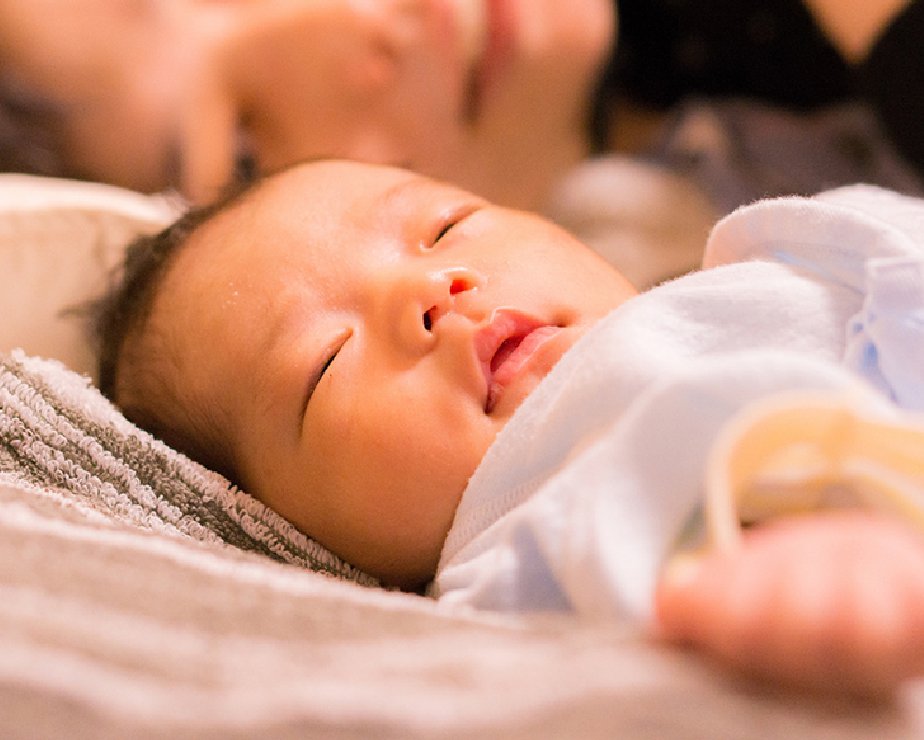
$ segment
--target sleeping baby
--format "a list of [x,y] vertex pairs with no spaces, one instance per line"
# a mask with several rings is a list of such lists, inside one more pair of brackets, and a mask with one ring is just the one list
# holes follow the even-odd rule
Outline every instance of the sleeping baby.
[[483,609],[572,611],[592,617],[654,619],[664,637],[689,642],[747,673],[813,687],[879,692],[924,669],[924,555],[915,474],[924,471],[924,433],[908,410],[924,407],[914,317],[924,299],[915,231],[924,211],[914,200],[863,189],[759,204],[729,216],[714,232],[702,270],[638,295],[625,279],[570,236],[539,217],[494,207],[471,194],[400,170],[344,162],[320,162],[293,167],[207,208],[191,211],[162,233],[132,245],[119,287],[100,304],[101,386],[129,418],[241,486],[339,556],[390,585]]

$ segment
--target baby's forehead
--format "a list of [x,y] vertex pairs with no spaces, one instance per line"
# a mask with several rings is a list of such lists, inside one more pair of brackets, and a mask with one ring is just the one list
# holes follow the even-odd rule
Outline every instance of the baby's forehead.
[[416,175],[391,168],[336,161],[302,164],[265,179],[199,226],[189,237],[166,276],[161,292],[161,307],[182,332],[199,331],[205,340],[224,334],[229,326],[255,336],[266,332],[252,322],[270,323],[280,313],[288,294],[296,290],[302,295],[309,286],[322,293],[332,278],[347,278],[378,258],[373,241],[383,250],[392,248],[391,241],[374,239],[354,241],[353,237],[380,227],[382,218],[389,219],[390,228],[399,228],[405,217],[413,219],[421,204],[442,196],[446,188]]
[[388,167],[336,161],[323,161],[298,165],[266,178],[202,225],[188,240],[188,250],[196,259],[219,260],[236,249],[277,254],[289,249],[340,250],[359,232],[377,231],[384,216],[393,222],[416,218],[424,202],[439,197],[449,188],[412,173]]
[[402,191],[442,191],[450,187],[412,172],[388,166],[341,160],[324,160],[298,164],[266,178],[250,193],[247,202],[239,205],[249,206],[262,217],[272,220],[310,215],[347,218],[356,215],[364,209],[375,209]]

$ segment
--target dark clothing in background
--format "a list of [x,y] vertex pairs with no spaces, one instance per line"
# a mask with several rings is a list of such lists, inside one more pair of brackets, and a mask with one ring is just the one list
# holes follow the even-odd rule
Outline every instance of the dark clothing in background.
[[851,74],[846,64],[816,25],[800,0],[618,0],[619,30],[616,54],[608,71],[608,81],[634,100],[662,109],[688,96],[753,96],[774,104],[804,108],[844,99],[851,94]]
[[594,120],[595,137],[603,150],[611,117],[619,126],[619,97],[660,111],[671,111],[667,131],[649,155],[652,160],[696,181],[723,213],[756,198],[793,193],[808,193],[852,182],[870,182],[921,196],[924,190],[924,0],[915,0],[881,35],[863,65],[849,66],[822,32],[801,0],[617,0],[619,23],[616,51],[604,74]]
[[864,98],[870,101],[885,130],[902,154],[924,175],[924,52],[924,0],[916,0],[885,32],[875,45],[859,73],[859,88]]
[[[920,175],[924,175],[924,29],[924,0],[916,0],[895,20],[877,42],[866,62],[855,69],[844,62],[799,0],[618,0],[619,26],[617,49],[604,75],[594,127],[600,141],[611,109],[607,104],[619,95],[656,109],[666,109],[687,98],[755,98],[765,103],[802,112],[857,99],[871,108],[892,143]],[[618,104],[612,114],[618,116]]]
[[756,199],[794,194],[809,195],[825,190],[859,182],[877,185],[924,198],[924,177],[903,158],[899,156],[869,107],[853,102],[831,104],[815,110],[796,112],[754,101],[735,98],[716,100],[692,98],[673,107],[661,136],[648,153],[647,160],[694,181],[721,215]]

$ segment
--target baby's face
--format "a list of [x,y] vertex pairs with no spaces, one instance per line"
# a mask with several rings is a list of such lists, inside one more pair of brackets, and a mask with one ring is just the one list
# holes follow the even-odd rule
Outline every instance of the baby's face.
[[196,200],[209,200],[234,174],[238,161],[266,172],[309,158],[336,157],[405,166],[511,204],[538,206],[549,184],[583,153],[588,102],[613,35],[613,0],[200,0],[148,2],[120,0],[31,0],[0,6],[0,58],[23,88],[52,95],[67,111],[70,164],[84,176],[148,191],[176,185]]
[[525,398],[565,352],[598,319],[635,292],[629,284],[591,252],[546,221],[530,215],[496,208],[469,194],[399,170],[339,162],[304,165],[267,181],[247,200],[204,227],[179,254],[153,307],[152,327],[167,340],[175,384],[184,389],[193,416],[210,420],[227,440],[234,467],[244,488],[349,562],[391,584],[412,587],[431,577],[464,487],[490,444]]

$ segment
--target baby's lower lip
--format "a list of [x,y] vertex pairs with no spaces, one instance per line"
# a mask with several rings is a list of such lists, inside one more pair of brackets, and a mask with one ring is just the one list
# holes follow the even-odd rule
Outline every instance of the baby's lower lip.
[[[491,413],[497,406],[506,389],[528,366],[538,350],[561,331],[560,327],[552,325],[544,325],[531,330],[528,334],[505,342],[492,360],[488,374],[488,387],[485,408],[486,413]],[[508,342],[514,345],[508,347]]]

